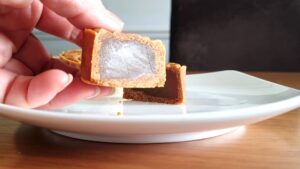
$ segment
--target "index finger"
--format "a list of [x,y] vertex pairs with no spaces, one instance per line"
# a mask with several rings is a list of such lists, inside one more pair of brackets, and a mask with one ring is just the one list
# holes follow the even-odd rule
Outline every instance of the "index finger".
[[89,28],[104,28],[113,31],[121,31],[123,27],[124,23],[120,19],[105,8],[100,0],[42,0],[42,3],[50,9],[59,15],[66,18],[76,27],[80,29]]

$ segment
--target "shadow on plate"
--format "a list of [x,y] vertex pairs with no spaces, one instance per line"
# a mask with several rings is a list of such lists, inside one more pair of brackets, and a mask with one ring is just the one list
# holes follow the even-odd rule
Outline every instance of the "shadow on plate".
[[[138,148],[148,149],[148,148],[152,149],[154,147],[160,148],[161,147],[170,147],[175,146],[179,144],[183,145],[191,143],[197,144],[197,142],[202,142],[203,143],[208,140],[212,141],[217,138],[204,139],[199,141],[186,142],[179,143],[157,144],[130,144],[108,143],[94,142],[86,141],[75,139],[70,138],[59,135],[52,132],[47,129],[26,125],[20,125],[16,132],[15,137],[15,141],[16,147],[21,153],[31,155],[40,155],[46,152],[48,156],[58,156],[62,154],[70,152],[71,154],[91,152],[96,152],[101,150],[101,153],[108,152],[114,152],[127,151],[133,148],[138,152]],[[235,136],[244,133],[245,128],[240,129],[242,130],[238,130],[220,137],[222,137],[223,142],[226,143],[226,140],[235,140],[232,138],[239,138]],[[55,148],[57,151],[54,152]]]

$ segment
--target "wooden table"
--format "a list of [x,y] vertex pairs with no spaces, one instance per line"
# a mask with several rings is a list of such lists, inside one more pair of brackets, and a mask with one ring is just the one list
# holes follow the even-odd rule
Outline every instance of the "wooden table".
[[[265,121],[256,124],[250,125],[245,128],[220,137],[203,140],[189,142],[165,144],[132,145],[124,144],[118,144],[98,143],[76,140],[67,138],[51,133],[44,129],[34,127],[3,119],[0,119],[0,169],[22,169],[61,168],[65,169],[72,168],[76,169],[83,168],[96,169],[115,168],[130,169],[139,168],[143,169],[148,168],[178,168],[225,169],[232,168],[255,169],[300,169],[300,109],[297,109],[281,116]],[[300,89],[300,73],[251,73],[254,75],[279,83]]]

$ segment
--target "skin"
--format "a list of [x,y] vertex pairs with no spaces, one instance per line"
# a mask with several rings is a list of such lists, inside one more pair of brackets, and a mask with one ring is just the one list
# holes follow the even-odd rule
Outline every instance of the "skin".
[[38,39],[32,34],[32,30],[36,28],[40,30],[57,36],[81,46],[82,42],[82,32],[83,28],[104,28],[113,31],[121,31],[124,24],[120,19],[105,8],[100,0],[0,0],[0,99],[0,103],[29,108],[51,109],[62,107],[81,100],[96,97],[109,95],[112,91],[112,88],[102,87],[98,87],[85,84],[76,76],[77,72],[54,59],[51,56]]

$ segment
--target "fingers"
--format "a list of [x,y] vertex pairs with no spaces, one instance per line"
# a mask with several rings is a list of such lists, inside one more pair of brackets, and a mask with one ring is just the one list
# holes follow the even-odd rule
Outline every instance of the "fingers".
[[34,27],[38,21],[42,12],[42,3],[37,0],[34,0],[34,2],[24,8],[20,9],[12,8],[14,7],[4,6],[0,5],[1,9],[0,16],[1,16],[0,25],[1,30],[10,31],[25,30],[30,29],[30,30],[34,28]]
[[42,3],[38,0],[34,0],[30,5],[24,8],[20,9],[18,9],[11,7],[0,5],[0,32],[1,32],[7,36],[14,44],[16,48],[16,52],[19,49],[26,40],[28,36],[37,23],[39,19],[42,12],[42,7],[43,7]]
[[81,29],[88,28],[104,28],[111,31],[118,31],[118,32],[122,31],[124,24],[117,18],[109,12],[107,10],[99,12],[98,10],[89,10],[77,15],[73,17],[69,18],[69,21],[76,26]]
[[10,59],[7,64],[3,67],[4,69],[19,75],[29,76],[33,75],[33,72],[26,66],[18,60],[16,59]]
[[62,107],[76,102],[85,99],[94,98],[92,97],[109,95],[112,93],[112,89],[108,87],[99,87],[90,85],[83,83],[78,77],[73,80],[72,75],[66,73],[60,70],[50,70],[42,73],[36,76],[21,76],[3,69],[0,69],[0,75],[1,79],[0,88],[0,102],[11,105],[28,108],[35,108],[39,107],[45,109],[50,109]]
[[80,101],[80,100],[92,98],[98,96],[98,95],[103,96],[110,95],[112,91],[112,88],[104,87],[100,87],[89,85],[84,83],[78,78],[76,78],[67,88],[56,96],[51,102],[46,105],[39,107],[42,109],[50,109],[59,108]]
[[0,5],[3,5],[15,8],[23,8],[28,6],[34,1],[32,0],[0,0]]
[[43,4],[55,12],[59,15],[66,18],[76,27],[80,29],[87,28],[104,28],[113,31],[121,31],[124,25],[122,21],[117,17],[110,12],[106,10],[100,0],[88,0],[90,1],[82,0],[42,0]]
[[73,17],[86,11],[89,10],[97,9],[100,12],[105,9],[101,1],[102,0],[42,0],[43,5],[44,4],[54,11],[58,14],[64,17],[69,18]]
[[14,73],[7,71],[3,69],[0,69],[0,75],[1,79],[0,88],[0,103],[4,103],[4,99],[9,90],[10,90],[10,86],[12,86],[12,84],[15,79],[17,75]]
[[40,19],[36,27],[37,28],[40,30],[51,34],[62,38],[70,41],[78,45],[78,46],[82,46],[81,45],[82,36],[80,36],[81,32],[81,30],[77,28],[72,24],[65,18],[59,15],[48,8],[44,6],[42,14]]
[[4,66],[10,59],[14,50],[15,50],[15,47],[12,41],[8,38],[2,33],[0,31],[0,68]]
[[53,69],[57,69],[62,70],[65,72],[72,74],[74,76],[76,76],[78,72],[78,70],[67,65],[63,63],[58,59],[56,58],[52,58],[48,63],[48,64],[44,66],[42,71]]
[[34,77],[30,76],[17,76],[11,73],[3,71],[1,73],[5,75],[2,75],[8,78],[1,78],[4,79],[8,79],[5,86],[2,86],[2,88],[5,88],[6,92],[3,102],[6,104],[22,107],[31,108],[39,107],[48,103],[72,81],[72,76],[62,71],[58,70],[50,70],[46,72],[40,74]]
[[63,92],[59,94],[51,101],[48,104],[41,107],[39,108],[46,109],[50,109],[62,107],[81,100],[84,99],[98,95],[100,91],[99,91],[98,87],[93,86],[82,83],[80,79],[78,78],[76,78]]
[[51,59],[51,57],[47,50],[44,47],[39,40],[32,35],[30,35],[27,40],[19,50],[18,53],[15,54],[14,57],[15,58],[19,60],[29,68],[31,69],[34,74],[40,73],[43,68]]
[[32,79],[28,87],[27,99],[31,106],[32,107],[37,107],[46,104],[51,100],[60,92],[72,82],[73,78],[73,76],[62,71],[58,70],[51,70],[40,74]]

